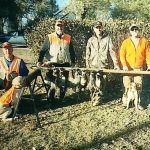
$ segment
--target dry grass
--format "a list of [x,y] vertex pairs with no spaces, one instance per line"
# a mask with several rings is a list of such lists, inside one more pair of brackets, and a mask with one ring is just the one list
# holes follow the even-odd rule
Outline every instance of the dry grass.
[[[50,108],[46,101],[37,101],[37,105],[39,112],[39,116],[42,128],[33,129],[35,126],[36,118],[32,110],[32,103],[27,101],[22,101],[21,108],[24,108],[26,111],[21,119],[17,120],[13,123],[6,123],[0,122],[0,150],[32,150],[33,146],[37,150],[149,150],[150,148],[150,108],[148,108],[143,111],[136,111],[134,107],[127,110],[123,108],[120,102],[120,99],[118,95],[120,91],[114,89],[109,91],[106,98],[101,106],[92,107],[91,103],[88,99],[86,95],[83,95],[81,103],[77,103],[76,96],[68,95],[63,103]],[[16,54],[28,61],[32,60],[32,57],[30,57],[30,51],[26,50],[16,50]],[[145,106],[150,103],[148,91],[144,91],[142,100]],[[30,112],[32,114],[27,114]]]

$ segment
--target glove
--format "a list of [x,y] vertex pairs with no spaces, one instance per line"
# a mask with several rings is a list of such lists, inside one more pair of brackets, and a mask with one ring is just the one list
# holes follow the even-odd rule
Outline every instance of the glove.
[[120,67],[119,66],[115,66],[114,69],[116,70],[120,70]]
[[128,67],[126,66],[124,66],[123,69],[124,71],[128,71]]
[[148,66],[147,69],[147,71],[150,71],[150,66]]

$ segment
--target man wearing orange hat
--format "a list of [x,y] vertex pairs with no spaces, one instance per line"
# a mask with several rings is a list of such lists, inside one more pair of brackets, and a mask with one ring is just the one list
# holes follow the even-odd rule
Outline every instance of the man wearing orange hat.
[[26,66],[24,61],[21,59],[15,56],[14,56],[13,52],[13,48],[11,44],[7,42],[6,42],[2,44],[2,48],[4,56],[5,57],[0,58],[0,89],[3,89],[8,90],[11,86],[11,82],[14,77],[19,75],[20,76],[27,76],[29,71]]

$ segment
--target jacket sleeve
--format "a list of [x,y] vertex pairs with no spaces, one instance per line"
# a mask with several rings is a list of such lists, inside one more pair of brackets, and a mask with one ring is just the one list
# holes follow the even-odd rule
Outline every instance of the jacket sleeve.
[[146,63],[149,68],[150,66],[150,41],[148,41],[146,47]]
[[24,61],[21,59],[19,71],[20,76],[27,76],[29,72],[29,71]]
[[76,56],[72,42],[71,42],[69,46],[69,49],[71,61],[71,62],[73,66],[76,62]]
[[89,62],[90,54],[91,56],[91,51],[90,40],[88,40],[86,48],[86,67],[89,67],[90,66]]
[[109,49],[110,55],[113,61],[114,65],[114,67],[117,67],[118,65],[118,59],[117,54],[114,49],[113,44],[111,38],[109,38]]
[[126,66],[127,66],[126,59],[126,44],[124,40],[123,42],[120,49],[119,54],[120,52],[120,60],[123,67]]
[[38,62],[43,62],[44,57],[46,53],[49,49],[50,48],[50,44],[48,36],[47,36],[40,51],[39,54]]

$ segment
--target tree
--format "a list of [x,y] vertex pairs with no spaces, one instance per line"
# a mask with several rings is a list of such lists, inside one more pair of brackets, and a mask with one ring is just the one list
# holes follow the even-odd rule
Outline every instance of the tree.
[[54,12],[58,10],[58,6],[56,4],[56,0],[1,0],[0,3],[0,19],[3,23],[7,20],[11,21],[13,25],[14,23],[17,30],[19,23],[23,17],[29,19],[29,17],[32,13],[33,18],[42,18],[46,16],[52,17]]
[[76,13],[77,19],[81,19],[82,20],[86,18],[87,19],[96,19],[98,15],[98,14],[100,11],[104,13],[106,13],[109,5],[109,1],[107,0],[71,0],[70,6],[68,6],[68,11],[70,11],[74,10],[75,15]]
[[125,19],[127,18],[132,19],[136,18],[137,19],[149,19],[150,17],[150,1],[148,0],[140,1],[142,0],[121,0],[123,1],[117,0],[112,0],[112,2],[115,6],[115,8],[113,12],[113,14],[112,12],[114,18],[125,18]]
[[68,11],[72,11],[81,19],[98,19],[104,17],[104,19],[107,19],[107,17],[118,18],[127,19],[149,19],[150,17],[150,1],[148,0],[140,1],[142,0],[71,0],[70,7],[69,5]]

